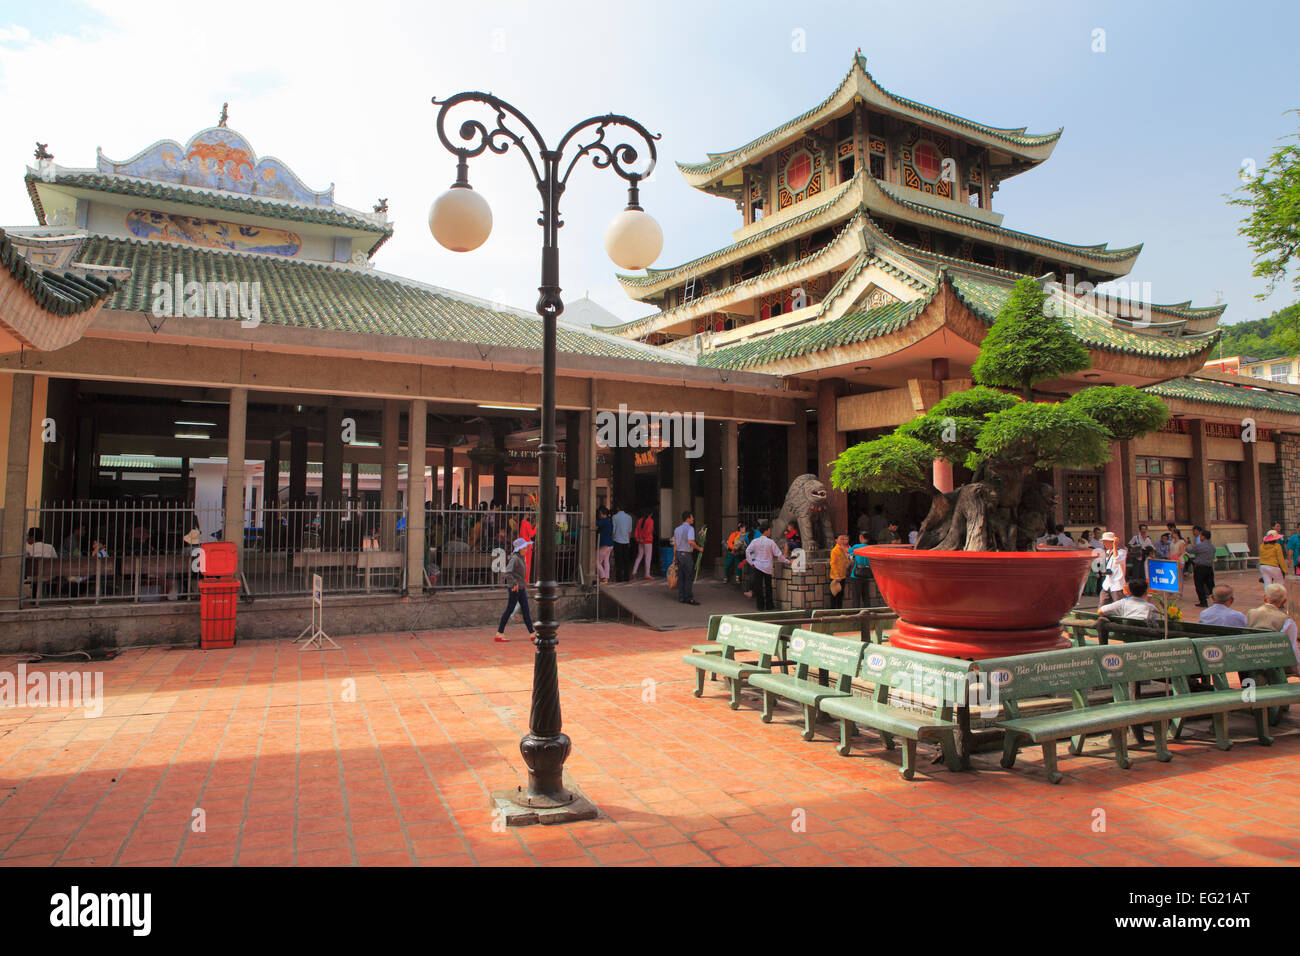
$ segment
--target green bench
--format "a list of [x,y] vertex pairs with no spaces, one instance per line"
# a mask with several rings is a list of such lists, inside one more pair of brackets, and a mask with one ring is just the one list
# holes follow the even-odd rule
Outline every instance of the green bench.
[[[857,675],[875,686],[872,696],[834,696],[820,702],[820,712],[840,720],[840,743],[836,751],[842,756],[848,756],[857,725],[869,727],[878,732],[887,750],[894,750],[894,736],[903,738],[905,743],[900,775],[910,781],[915,775],[917,742],[924,739],[939,739],[945,764],[950,771],[961,770],[961,763],[956,744],[957,725],[953,719],[953,706],[966,705],[970,662],[884,646],[864,645]],[[899,706],[891,701],[892,690],[907,694],[916,709]],[[925,705],[926,698],[934,703]]]
[[[813,740],[820,703],[829,698],[850,696],[852,680],[858,669],[865,645],[862,641],[849,640],[807,630],[795,629],[786,640],[787,654],[796,667],[795,674],[751,673],[747,678],[747,684],[762,691],[763,701],[761,720],[767,724],[773,719],[773,704],[778,697],[802,705],[804,720],[803,740]],[[820,681],[809,679],[809,670],[814,667],[839,676],[834,687]]]
[[[1236,709],[1249,709],[1255,719],[1257,738],[1262,745],[1271,745],[1273,739],[1267,732],[1268,725],[1278,723],[1283,709],[1300,702],[1300,684],[1287,681],[1287,669],[1295,666],[1297,662],[1294,648],[1286,634],[1264,632],[1194,640],[1201,672],[1213,681],[1214,695],[1236,695],[1239,702]],[[1230,672],[1238,674],[1243,687],[1234,689],[1227,683]],[[1219,739],[1220,748],[1226,750],[1232,745],[1225,732]],[[1248,689],[1244,685],[1246,678],[1255,682]]]
[[[990,692],[1003,705],[1006,717],[997,724],[1004,732],[1002,767],[1013,768],[1022,737],[1041,746],[1048,781],[1057,784],[1063,777],[1057,766],[1056,744],[1068,737],[1072,754],[1080,754],[1088,735],[1110,731],[1115,762],[1123,769],[1131,768],[1127,745],[1128,729],[1154,724],[1157,760],[1170,761],[1167,743],[1171,723],[1179,737],[1185,718],[1209,716],[1213,721],[1217,747],[1225,751],[1232,746],[1227,730],[1227,714],[1240,709],[1253,709],[1260,743],[1271,743],[1265,724],[1268,708],[1300,700],[1300,685],[1276,686],[1286,679],[1281,669],[1295,660],[1289,640],[1282,634],[1264,633],[1091,647],[981,661],[976,664]],[[1028,698],[1069,694],[1072,709],[1022,716],[1019,705]],[[1235,670],[1267,674],[1271,684],[1249,695],[1228,686],[1226,675]],[[1131,697],[1130,688],[1152,680],[1164,681],[1169,691],[1165,697]],[[1213,676],[1215,690],[1191,691],[1188,678],[1201,675]],[[1111,689],[1112,701],[1094,705],[1088,699],[1089,690],[1106,686]]]
[[[716,630],[716,642],[722,653],[694,653],[683,656],[683,661],[696,669],[695,698],[703,695],[705,673],[723,677],[730,685],[730,706],[734,711],[740,707],[740,689],[751,674],[770,672],[773,659],[781,648],[782,639],[795,629],[795,625],[776,622],[748,620],[724,615]],[[760,654],[757,663],[735,660],[736,650],[750,651]]]

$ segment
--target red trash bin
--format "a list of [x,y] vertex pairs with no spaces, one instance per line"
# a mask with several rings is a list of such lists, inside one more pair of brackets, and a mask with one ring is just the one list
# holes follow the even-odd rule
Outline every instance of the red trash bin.
[[206,576],[213,576],[232,577],[237,573],[238,557],[238,549],[235,543],[219,541],[200,544],[199,571]]
[[201,621],[200,647],[204,649],[231,648],[235,642],[235,629],[239,584],[236,580],[227,578],[199,581]]

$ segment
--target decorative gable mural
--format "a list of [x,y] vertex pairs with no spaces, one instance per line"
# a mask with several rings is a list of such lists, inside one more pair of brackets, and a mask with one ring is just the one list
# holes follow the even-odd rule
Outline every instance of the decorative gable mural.
[[248,141],[235,131],[222,127],[212,127],[195,134],[184,146],[173,140],[160,141],[123,162],[110,160],[100,151],[96,157],[99,172],[110,173],[207,189],[221,190],[324,207],[334,207],[333,186],[318,192],[310,189],[280,161],[272,157],[258,158]]
[[133,208],[127,215],[127,227],[136,238],[189,244],[211,248],[219,248],[242,252],[294,256],[302,249],[301,237],[291,231]]

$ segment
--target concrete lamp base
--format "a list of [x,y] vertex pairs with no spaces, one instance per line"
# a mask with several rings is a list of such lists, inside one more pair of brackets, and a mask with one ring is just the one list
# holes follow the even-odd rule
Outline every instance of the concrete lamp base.
[[563,776],[563,786],[571,799],[563,802],[542,799],[533,801],[535,805],[530,805],[527,791],[520,786],[507,790],[492,791],[490,798],[490,807],[494,815],[502,814],[506,826],[517,827],[539,824],[548,825],[567,823],[596,818],[600,814],[596,805],[579,790],[566,772]]

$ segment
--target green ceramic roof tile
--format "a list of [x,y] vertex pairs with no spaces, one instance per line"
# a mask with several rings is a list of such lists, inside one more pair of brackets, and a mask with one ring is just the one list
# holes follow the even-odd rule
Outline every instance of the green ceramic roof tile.
[[[271,217],[293,221],[344,227],[377,234],[386,238],[394,231],[391,225],[381,224],[339,209],[253,197],[221,191],[182,186],[96,172],[60,171],[52,182],[57,185],[93,190],[144,199],[170,201],[246,214]],[[44,213],[35,189],[36,183],[43,181],[35,173],[28,171],[26,179],[39,220],[44,224]]]
[[1300,395],[1261,387],[1231,384],[1192,377],[1186,377],[1146,387],[1144,390],[1168,399],[1178,399],[1198,403],[1224,405],[1246,409],[1254,409],[1300,415]]
[[[1218,340],[1218,332],[1178,336],[1151,335],[1116,327],[1111,317],[1093,310],[1077,300],[1058,299],[1064,308],[1064,317],[1078,341],[1087,346],[1123,353],[1169,359],[1184,358],[1207,350]],[[953,287],[962,301],[991,325],[1010,296],[1011,285],[973,277],[952,274]]]
[[864,311],[859,311],[828,321],[814,322],[791,329],[770,334],[702,353],[698,360],[700,365],[740,369],[774,362],[860,342],[894,332],[910,323],[929,302],[931,296],[903,302],[897,302]]
[[978,133],[1017,147],[1032,147],[1050,144],[1059,139],[1062,129],[1046,134],[1028,134],[1025,128],[1009,129],[992,127],[895,94],[880,86],[866,69],[866,58],[857,53],[848,72],[830,96],[811,109],[742,146],[722,153],[710,153],[708,161],[697,163],[676,163],[682,172],[690,174],[707,174],[723,167],[737,157],[750,154],[787,133],[805,125],[820,113],[837,97],[856,71],[860,71],[870,83],[888,99],[899,105],[922,113],[938,121]]
[[[812,322],[789,330],[771,333],[702,353],[698,364],[718,367],[749,368],[859,342],[896,331],[919,315],[933,297],[932,293],[921,298],[864,311],[859,310],[836,319]],[[1108,316],[1094,312],[1082,303],[1063,302],[1066,320],[1077,339],[1086,346],[1122,353],[1165,359],[1180,359],[1207,351],[1218,340],[1218,332],[1170,337],[1117,328]],[[977,316],[991,325],[1010,296],[1011,284],[948,271],[955,293]],[[861,256],[822,303],[826,308],[858,272],[870,265],[886,265],[878,256]]]
[[64,316],[80,313],[108,298],[119,286],[114,278],[79,274],[70,270],[59,271],[35,267],[13,246],[4,231],[0,228],[0,262],[31,295],[38,305],[45,311]]
[[[105,308],[131,312],[150,312],[153,300],[152,288],[154,281],[171,281],[178,272],[188,281],[259,282],[261,322],[269,326],[399,336],[438,342],[455,342],[525,349],[541,349],[541,320],[454,297],[446,292],[401,279],[348,267],[336,267],[271,257],[233,254],[194,247],[92,236],[79,257],[86,263],[131,268],[132,277],[118,288]],[[689,361],[647,346],[561,324],[556,334],[560,352],[620,360],[636,360],[683,364]]]

